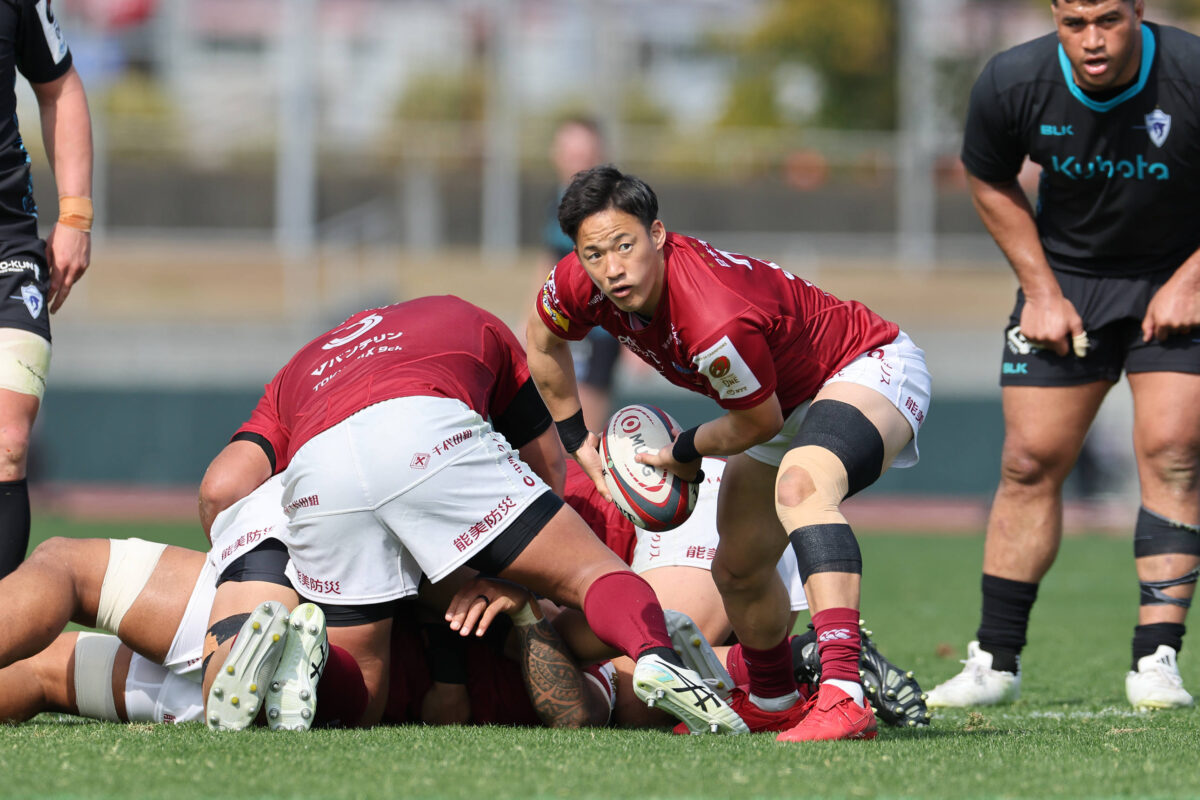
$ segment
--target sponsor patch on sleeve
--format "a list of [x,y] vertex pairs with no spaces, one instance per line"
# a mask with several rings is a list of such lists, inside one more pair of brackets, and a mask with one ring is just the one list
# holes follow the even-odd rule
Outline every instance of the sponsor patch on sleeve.
[[728,400],[751,395],[762,386],[727,335],[711,347],[694,358],[693,362],[706,378],[722,400]]
[[556,287],[553,272],[542,287],[540,300],[544,316],[565,333],[569,330],[569,320],[558,308]]

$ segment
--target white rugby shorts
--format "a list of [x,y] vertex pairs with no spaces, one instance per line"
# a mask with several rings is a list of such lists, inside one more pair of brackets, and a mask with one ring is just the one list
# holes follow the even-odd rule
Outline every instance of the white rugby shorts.
[[201,665],[203,654],[203,644],[215,595],[217,574],[212,564],[207,560],[203,566],[162,666],[171,673],[199,685],[202,681]]
[[[654,569],[671,566],[686,566],[710,570],[715,556],[719,540],[716,521],[717,499],[725,463],[724,459],[706,457],[701,464],[706,478],[700,488],[697,503],[690,517],[680,526],[664,532],[653,532],[641,529],[636,530],[637,539],[631,569],[638,574]],[[777,569],[789,594],[791,610],[802,610],[808,607],[794,552],[789,544],[778,562]]]
[[208,555],[208,562],[215,569],[214,579],[219,578],[234,561],[269,538],[282,540],[287,526],[287,519],[280,502],[283,489],[282,475],[275,475],[267,480],[248,495],[231,505],[216,516],[210,530],[211,548]]
[[438,397],[401,397],[369,406],[304,443],[283,473],[283,507],[289,521],[285,537],[291,559],[287,572],[300,595],[329,604],[376,604],[415,594],[421,573],[435,583],[481,551],[549,487],[523,462],[500,434],[462,401]]
[[179,723],[203,720],[203,695],[200,683],[189,679],[134,653],[131,658],[125,689],[125,705],[127,719],[131,722]]
[[[904,468],[913,466],[919,461],[918,434],[929,406],[931,393],[931,377],[926,365],[923,351],[902,330],[891,343],[863,353],[826,381],[822,386],[840,382],[850,382],[873,390],[885,396],[905,417],[912,428],[913,438],[895,458],[890,467]],[[788,417],[780,433],[770,440],[745,451],[746,455],[762,463],[779,466],[798,432],[811,402],[800,404]]]

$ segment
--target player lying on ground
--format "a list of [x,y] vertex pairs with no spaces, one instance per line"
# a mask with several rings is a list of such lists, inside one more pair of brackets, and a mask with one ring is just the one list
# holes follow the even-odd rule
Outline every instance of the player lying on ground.
[[[20,568],[0,583],[0,597],[21,616],[0,637],[0,720],[18,723],[44,711],[60,711],[103,720],[170,722],[201,720],[203,707],[199,670],[208,612],[215,589],[212,569],[203,553],[134,539],[120,540],[54,538],[39,546]],[[437,660],[436,625],[423,632],[416,623],[417,611],[410,607],[392,628],[392,693],[385,722],[532,724],[572,727],[606,722],[611,708],[610,666],[592,667],[585,681],[551,627],[536,616],[541,612],[530,607],[529,614],[490,638],[465,640],[456,658]],[[317,646],[300,653],[304,670],[321,674],[310,702],[268,717],[270,727],[356,725],[367,703],[361,674],[350,655],[336,645],[325,651],[323,637],[316,637]],[[528,594],[517,586],[488,589],[506,601],[514,613]],[[57,633],[69,621],[119,632],[119,636],[91,633]],[[263,521],[243,520],[247,531],[261,529]],[[32,599],[25,606],[11,599],[18,597]]]
[[[282,475],[288,523],[278,532],[290,577],[302,596],[319,603],[364,672],[370,698],[365,722],[379,721],[387,694],[389,628],[395,601],[415,592],[421,573],[436,583],[460,565],[514,581],[560,603],[583,611],[598,638],[637,661],[635,691],[700,731],[745,732],[745,724],[675,655],[654,590],[610,552],[550,488],[561,489],[565,467],[562,449],[515,337],[496,316],[454,297],[435,297],[364,311],[304,346],[272,380],[251,417],[209,468],[201,488],[204,519],[277,473]],[[214,631],[269,599],[285,600],[290,590],[256,576],[259,566],[243,563],[238,574],[219,586],[211,619]],[[215,646],[204,683],[210,688],[229,657],[230,639]],[[213,534],[214,549],[241,559],[236,543],[223,546]]]
[[[732,628],[710,569],[719,541],[716,524],[717,496],[727,462],[723,459],[705,458],[697,503],[689,519],[675,529],[657,533],[637,528],[599,493],[594,483],[574,460],[567,462],[566,500],[613,551],[652,586],[664,607],[686,615],[682,623],[668,612],[668,627],[677,650],[684,652],[695,635],[677,625],[693,625],[704,639],[717,645],[716,650],[722,657],[730,649],[719,646],[731,638]],[[859,666],[869,700],[882,721],[892,725],[927,725],[928,717],[921,688],[910,673],[887,661],[864,634]],[[613,658],[618,677],[617,707],[613,717],[617,725],[640,727],[668,725],[666,716],[637,702],[631,690],[633,664],[624,657]],[[812,695],[821,671],[815,648],[816,632],[812,632],[790,638],[793,668],[805,697]],[[792,614],[788,629],[793,630],[798,613],[808,608],[793,550],[787,549],[776,566],[787,591]],[[595,641],[585,629],[577,613],[567,611],[555,618],[555,626],[562,631],[574,653],[583,657],[608,651],[594,651]],[[726,665],[735,678],[735,693],[744,694],[748,683],[741,646],[733,648],[733,664]],[[760,730],[781,730],[799,722],[788,715],[774,715],[750,725]],[[798,713],[803,704],[796,704],[793,713]],[[743,708],[741,699],[732,704]]]

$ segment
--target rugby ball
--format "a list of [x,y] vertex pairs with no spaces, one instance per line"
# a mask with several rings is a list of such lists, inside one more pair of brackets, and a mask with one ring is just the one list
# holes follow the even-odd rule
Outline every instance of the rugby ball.
[[651,453],[671,444],[681,429],[672,417],[656,406],[636,404],[619,409],[611,418],[601,438],[600,455],[604,468],[604,479],[615,505],[635,526],[652,531],[665,531],[681,525],[691,514],[697,501],[699,484],[690,483],[666,470],[637,462],[635,456],[642,453]]

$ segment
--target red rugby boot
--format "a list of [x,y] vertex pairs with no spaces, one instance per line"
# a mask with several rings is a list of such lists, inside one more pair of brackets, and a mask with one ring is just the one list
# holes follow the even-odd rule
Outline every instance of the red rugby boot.
[[856,739],[872,739],[876,737],[877,727],[875,716],[869,704],[862,708],[844,691],[828,683],[823,683],[815,696],[806,703],[807,711],[802,721],[794,727],[779,734],[776,740],[787,742]]
[[[805,702],[803,694],[791,707],[782,711],[774,712],[761,709],[751,701],[748,693],[742,688],[734,688],[727,700],[728,704],[744,721],[751,732],[786,731],[800,723],[808,712],[809,704]],[[686,726],[682,723],[674,728],[674,733],[687,735],[689,732]]]

